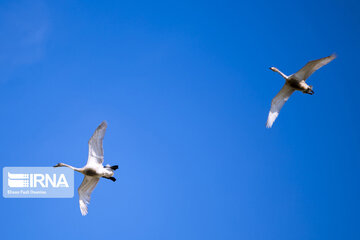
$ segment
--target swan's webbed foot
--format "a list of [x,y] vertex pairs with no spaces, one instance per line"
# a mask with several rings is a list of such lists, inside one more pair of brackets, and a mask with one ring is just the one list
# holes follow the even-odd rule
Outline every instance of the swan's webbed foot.
[[315,92],[311,89],[314,87],[310,86],[309,87],[309,88],[304,91],[303,92],[307,94],[313,95]]
[[102,177],[110,180],[112,180],[114,183],[116,180],[116,178],[112,177]]
[[112,177],[108,178],[114,182],[116,181],[116,178]]
[[118,165],[115,165],[110,167],[112,170],[117,170],[118,169]]

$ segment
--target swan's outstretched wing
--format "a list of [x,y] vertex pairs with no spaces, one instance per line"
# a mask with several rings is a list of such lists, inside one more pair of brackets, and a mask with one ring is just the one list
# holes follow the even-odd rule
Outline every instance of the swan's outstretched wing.
[[85,176],[82,183],[78,189],[79,196],[79,200],[81,213],[83,216],[87,215],[88,211],[87,206],[90,202],[91,194],[94,189],[96,186],[99,180],[97,177]]
[[103,158],[104,155],[103,150],[103,140],[107,126],[106,120],[105,122],[104,120],[97,128],[92,136],[88,142],[89,148],[88,160],[87,165],[95,165],[102,164],[104,159]]
[[302,68],[297,72],[294,75],[295,78],[299,80],[306,80],[310,75],[323,66],[327,64],[336,58],[336,56],[337,55],[333,54],[330,56],[326,57],[316,60],[310,61]]
[[292,88],[287,84],[285,84],[278,94],[274,97],[271,104],[271,108],[269,113],[266,125],[267,128],[271,128],[274,122],[278,116],[281,109],[285,103],[289,98],[291,95],[295,90]]

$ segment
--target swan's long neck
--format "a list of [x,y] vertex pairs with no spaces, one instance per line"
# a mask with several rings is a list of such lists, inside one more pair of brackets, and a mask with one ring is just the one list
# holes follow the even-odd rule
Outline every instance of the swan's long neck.
[[278,69],[274,67],[272,67],[272,70],[279,73],[283,78],[288,79],[288,76],[283,73]]
[[73,170],[78,172],[82,172],[82,168],[76,168],[70,165],[63,163],[61,163],[61,166],[64,166],[69,168]]

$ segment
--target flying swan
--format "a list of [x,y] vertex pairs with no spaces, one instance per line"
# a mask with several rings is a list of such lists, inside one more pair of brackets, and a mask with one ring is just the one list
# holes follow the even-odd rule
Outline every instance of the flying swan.
[[76,168],[69,165],[63,163],[59,163],[53,167],[67,167],[72,169],[85,175],[83,181],[78,189],[79,196],[80,210],[83,216],[87,215],[88,211],[87,206],[90,202],[90,196],[92,192],[96,186],[100,178],[106,178],[111,180],[114,182],[117,180],[113,177],[114,173],[114,170],[118,169],[118,165],[111,166],[109,165],[103,166],[104,157],[103,150],[103,140],[107,126],[106,121],[103,121],[97,128],[88,143],[89,147],[89,151],[87,164],[82,168]]
[[270,67],[271,70],[280,74],[286,81],[283,87],[277,95],[272,99],[271,106],[266,125],[267,128],[271,128],[274,122],[278,116],[281,109],[285,103],[289,98],[293,92],[297,90],[307,94],[314,95],[313,87],[305,83],[306,79],[317,70],[323,66],[327,64],[336,58],[335,53],[330,56],[326,57],[316,60],[310,61],[302,68],[297,72],[289,76],[286,75],[274,67]]

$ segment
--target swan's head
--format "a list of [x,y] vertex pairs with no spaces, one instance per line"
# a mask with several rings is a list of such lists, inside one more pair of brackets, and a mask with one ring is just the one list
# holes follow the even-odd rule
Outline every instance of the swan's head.
[[270,67],[269,69],[275,72],[277,72],[277,69],[274,67]]
[[54,166],[52,167],[60,167],[64,166],[63,163],[59,163]]

